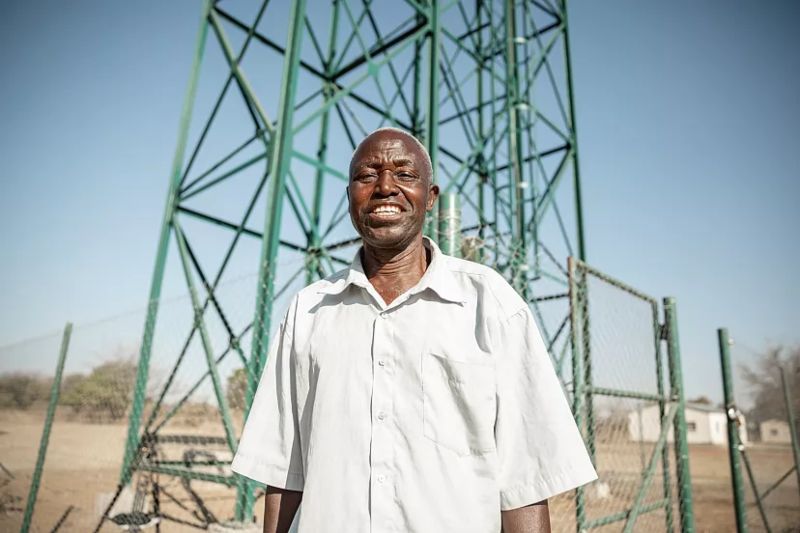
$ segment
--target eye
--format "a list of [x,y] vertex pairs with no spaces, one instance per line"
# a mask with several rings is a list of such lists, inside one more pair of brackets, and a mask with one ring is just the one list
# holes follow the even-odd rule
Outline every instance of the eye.
[[363,182],[367,182],[376,179],[377,173],[373,170],[365,170],[356,174],[353,181]]
[[396,178],[402,181],[413,181],[417,179],[416,174],[406,170],[401,170],[395,173]]

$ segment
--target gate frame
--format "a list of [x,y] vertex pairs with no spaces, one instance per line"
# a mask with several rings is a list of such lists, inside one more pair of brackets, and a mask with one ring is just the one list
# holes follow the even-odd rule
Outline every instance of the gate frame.
[[[659,322],[659,301],[573,257],[568,257],[570,339],[572,360],[572,409],[577,425],[587,445],[592,461],[596,462],[595,451],[593,395],[646,400],[658,402],[661,421],[661,432],[644,471],[632,505],[627,510],[591,520],[586,517],[584,487],[576,488],[576,530],[580,532],[625,520],[624,532],[632,531],[639,515],[660,509],[665,509],[667,531],[673,531],[671,473],[667,443],[670,425],[673,429],[676,467],[677,500],[679,504],[681,532],[695,532],[685,413],[685,402],[681,367],[675,298],[663,298],[663,322]],[[649,304],[652,309],[657,386],[658,394],[594,386],[592,379],[592,363],[589,339],[590,327],[588,318],[587,275],[591,275]],[[644,505],[643,501],[657,468],[659,455],[661,459],[664,497],[660,500]],[[667,366],[669,382],[669,394],[665,393],[661,342],[666,342]]]

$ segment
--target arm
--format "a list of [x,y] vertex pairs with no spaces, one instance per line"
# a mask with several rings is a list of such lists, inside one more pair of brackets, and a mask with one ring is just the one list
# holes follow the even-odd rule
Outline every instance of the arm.
[[495,438],[498,458],[497,483],[500,493],[501,511],[514,511],[507,516],[503,513],[502,520],[509,533],[550,532],[547,500],[557,495],[594,480],[597,476],[544,342],[536,326],[534,317],[525,303],[521,301],[522,310],[498,323],[493,339],[502,339],[494,344],[496,368],[496,405]]
[[302,499],[303,492],[283,489],[270,486],[267,485],[265,499],[264,528],[263,533],[288,533],[290,527],[298,507]]
[[551,533],[548,503],[546,499],[543,501],[523,507],[506,511],[501,511],[502,523],[502,533]]

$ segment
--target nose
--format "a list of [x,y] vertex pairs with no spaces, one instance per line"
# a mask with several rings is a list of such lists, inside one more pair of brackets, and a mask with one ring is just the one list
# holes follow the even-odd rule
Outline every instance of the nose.
[[398,194],[398,189],[397,189],[393,173],[388,169],[380,172],[376,184],[375,191],[382,196],[392,196]]

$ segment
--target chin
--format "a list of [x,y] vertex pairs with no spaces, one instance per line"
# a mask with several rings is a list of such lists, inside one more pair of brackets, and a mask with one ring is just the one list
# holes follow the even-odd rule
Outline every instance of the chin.
[[407,231],[403,228],[397,227],[382,227],[378,228],[365,228],[365,231],[360,232],[362,237],[366,244],[376,248],[388,249],[397,248],[404,248],[418,236],[419,232],[411,231]]

